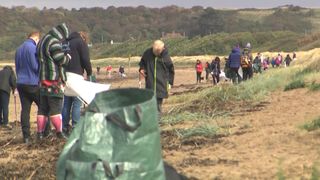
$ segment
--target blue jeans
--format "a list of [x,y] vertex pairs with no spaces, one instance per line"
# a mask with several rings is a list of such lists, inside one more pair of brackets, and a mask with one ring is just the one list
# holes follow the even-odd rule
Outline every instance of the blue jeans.
[[9,112],[8,108],[9,104],[10,94],[4,91],[0,90],[0,124],[7,125],[8,123],[8,116]]
[[[82,104],[82,103],[79,98],[71,96],[64,96],[64,100],[62,112],[63,128],[65,129],[69,127],[70,118],[70,114],[72,114],[72,127],[74,127],[80,119],[80,112]],[[72,109],[72,113],[71,111]]]

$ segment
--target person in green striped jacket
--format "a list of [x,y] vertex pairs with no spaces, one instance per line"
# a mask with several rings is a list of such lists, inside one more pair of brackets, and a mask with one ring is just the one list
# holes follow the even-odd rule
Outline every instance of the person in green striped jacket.
[[64,89],[64,85],[66,80],[65,67],[68,63],[71,58],[71,56],[64,51],[62,46],[62,42],[68,37],[69,31],[65,23],[63,23],[55,27],[51,30],[42,38],[38,44],[37,49],[37,53],[38,59],[40,63],[40,104],[38,112],[37,120],[38,132],[38,139],[43,139],[43,134],[48,117],[51,122],[56,129],[56,133],[58,138],[66,138],[62,131],[62,120],[61,115]]

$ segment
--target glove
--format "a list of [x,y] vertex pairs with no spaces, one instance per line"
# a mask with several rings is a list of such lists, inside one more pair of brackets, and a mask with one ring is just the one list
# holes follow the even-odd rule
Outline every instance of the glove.
[[70,61],[72,58],[70,54],[69,54],[67,54],[67,56],[69,59]]
[[171,84],[168,84],[167,89],[170,90],[171,90]]

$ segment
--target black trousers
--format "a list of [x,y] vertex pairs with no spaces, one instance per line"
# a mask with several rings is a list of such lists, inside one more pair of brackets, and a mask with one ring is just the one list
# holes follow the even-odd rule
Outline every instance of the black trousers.
[[197,74],[197,83],[200,83],[201,81],[201,76],[202,72],[197,72],[196,76]]
[[214,86],[215,85],[220,82],[220,78],[219,74],[214,74],[212,75],[213,81]]
[[[21,114],[20,118],[23,137],[24,138],[29,138],[30,136],[30,115],[31,107],[32,103],[35,103],[37,106],[39,111],[40,107],[40,94],[39,87],[36,85],[29,85],[17,84],[17,87],[19,94],[21,105]],[[50,121],[47,121],[46,127],[45,130],[45,134],[49,134],[51,128],[50,123]]]
[[9,110],[8,110],[10,95],[8,92],[0,90],[0,124],[7,125],[9,120],[8,119]]
[[210,72],[208,71],[206,71],[206,80],[210,79],[209,78],[209,76]]
[[160,120],[162,111],[163,98],[157,98],[157,105],[159,118]]
[[245,81],[251,78],[252,77],[251,73],[252,75],[252,69],[250,67],[241,68],[243,69],[243,80]]
[[39,88],[37,85],[26,85],[18,84],[17,87],[18,90],[21,103],[21,116],[20,118],[23,137],[26,138],[30,137],[30,112],[32,103],[35,103],[38,107],[39,110],[40,101],[40,97]]

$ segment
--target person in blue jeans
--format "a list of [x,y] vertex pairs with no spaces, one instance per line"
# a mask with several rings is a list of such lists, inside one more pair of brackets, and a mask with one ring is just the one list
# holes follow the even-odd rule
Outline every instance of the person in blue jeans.
[[[62,112],[63,122],[63,127],[66,132],[70,131],[70,127],[74,127],[76,125],[80,118],[81,108],[82,104],[81,100],[77,97],[73,96],[64,96],[64,100]],[[70,116],[72,120],[72,126],[70,126]]]
[[[88,35],[84,32],[72,32],[67,40],[67,44],[69,44],[68,53],[71,55],[72,59],[66,68],[66,72],[74,73],[82,76],[85,70],[88,78],[92,75],[92,68],[90,60],[88,45],[87,46],[88,40]],[[68,135],[75,126],[80,119],[80,115],[82,103],[79,98],[71,96],[64,96],[64,100],[62,112],[63,128],[64,134]],[[72,125],[70,125],[70,114],[72,121]]]

